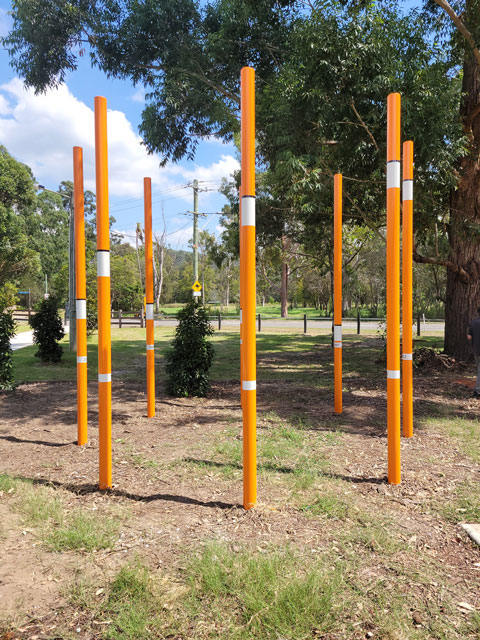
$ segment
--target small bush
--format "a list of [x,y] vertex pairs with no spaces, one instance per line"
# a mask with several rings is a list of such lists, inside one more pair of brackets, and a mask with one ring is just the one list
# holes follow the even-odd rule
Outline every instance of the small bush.
[[34,354],[44,362],[49,362],[54,363],[59,362],[63,353],[63,349],[57,342],[64,336],[64,332],[61,319],[58,313],[57,306],[57,301],[55,297],[50,297],[41,303],[38,310],[35,315],[31,318],[30,323],[33,329],[33,338],[34,344],[38,345],[38,351]]
[[16,323],[13,319],[12,312],[8,310],[0,311],[0,389],[7,390],[13,389],[15,385],[14,381],[13,370],[11,339],[15,336]]
[[166,370],[168,377],[166,387],[169,394],[177,397],[188,396],[205,396],[210,388],[209,377],[208,373],[213,361],[214,353],[214,346],[205,339],[213,333],[213,329],[209,321],[204,307],[194,300],[178,313],[177,317],[179,321],[172,346],[166,357],[167,361]]

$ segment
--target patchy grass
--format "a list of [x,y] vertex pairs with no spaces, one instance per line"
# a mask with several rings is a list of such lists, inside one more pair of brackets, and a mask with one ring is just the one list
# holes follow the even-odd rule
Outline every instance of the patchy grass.
[[327,494],[320,496],[311,504],[306,504],[301,507],[303,512],[316,516],[322,516],[326,518],[330,518],[344,520],[348,512],[348,507],[347,503],[336,496]]
[[450,416],[451,417],[437,417],[434,419],[426,419],[423,421],[426,426],[439,430],[455,440],[462,452],[476,462],[480,462],[480,420],[467,418]]
[[37,485],[30,481],[3,474],[0,477],[0,487],[4,487],[3,491],[13,493],[13,508],[20,513],[25,524],[33,528],[40,539],[50,550],[59,552],[69,550],[93,551],[112,547],[117,537],[121,522],[127,515],[123,511],[112,516],[108,513],[98,513],[88,512],[80,508],[69,510],[64,505],[60,491],[53,487]]
[[439,509],[442,515],[448,520],[453,523],[464,522],[475,523],[480,521],[480,497],[478,483],[466,482],[457,488],[455,498],[446,504],[441,505]]
[[196,618],[204,629],[205,637],[229,638],[237,640],[276,638],[310,638],[313,631],[318,635],[332,630],[344,611],[347,603],[340,595],[345,586],[340,565],[333,565],[321,559],[304,558],[289,549],[269,551],[263,554],[255,553],[245,550],[233,552],[220,543],[211,543],[192,561],[187,570],[187,579],[191,589],[188,602],[190,616]]
[[90,552],[113,547],[117,538],[120,525],[119,520],[103,515],[97,515],[78,509],[68,514],[55,523],[51,531],[44,535],[44,541],[50,549],[57,552],[69,550]]

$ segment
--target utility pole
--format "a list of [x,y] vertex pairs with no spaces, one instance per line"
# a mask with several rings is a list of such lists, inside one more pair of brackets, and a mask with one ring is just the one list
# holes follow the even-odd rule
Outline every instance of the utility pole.
[[198,180],[195,179],[193,182],[193,195],[194,199],[193,214],[193,259],[194,279],[195,283],[198,279]]

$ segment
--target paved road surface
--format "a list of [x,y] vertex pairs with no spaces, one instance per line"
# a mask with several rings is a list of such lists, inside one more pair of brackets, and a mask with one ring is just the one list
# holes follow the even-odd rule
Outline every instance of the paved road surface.
[[[14,337],[11,341],[12,350],[14,351],[26,347],[33,345],[33,330],[29,331],[20,333],[14,336]],[[68,325],[64,327],[65,334],[68,334],[69,328],[68,330]]]
[[[282,327],[296,329],[303,329],[304,325],[303,320],[293,320],[271,319],[261,318],[261,324],[262,328],[280,328]],[[444,322],[421,322],[421,333],[426,332],[444,332]],[[322,329],[331,330],[331,320],[307,320],[307,329]],[[365,321],[361,323],[361,330],[372,332],[377,331],[380,327],[379,321]],[[356,320],[348,320],[343,322],[343,329],[350,332],[357,330],[357,324]],[[176,319],[166,319],[162,320],[155,320],[155,326],[174,326],[178,323]],[[222,318],[222,326],[239,326],[239,319],[232,319]],[[218,322],[216,318],[211,318],[210,320],[214,327],[218,326]],[[414,325],[414,334],[416,334],[416,322]]]

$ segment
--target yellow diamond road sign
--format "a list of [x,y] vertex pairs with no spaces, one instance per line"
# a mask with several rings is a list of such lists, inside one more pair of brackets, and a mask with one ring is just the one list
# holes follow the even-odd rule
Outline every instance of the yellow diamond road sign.
[[192,286],[192,290],[197,292],[201,291],[202,287],[198,280],[197,281],[196,280]]

